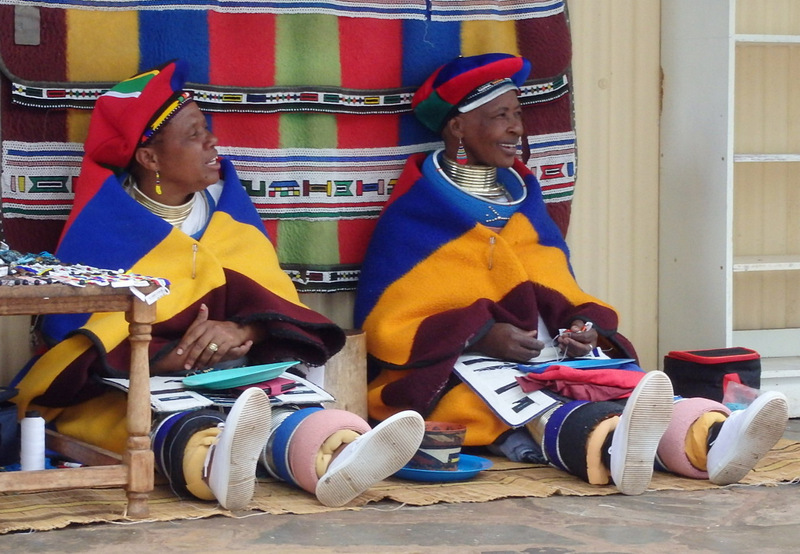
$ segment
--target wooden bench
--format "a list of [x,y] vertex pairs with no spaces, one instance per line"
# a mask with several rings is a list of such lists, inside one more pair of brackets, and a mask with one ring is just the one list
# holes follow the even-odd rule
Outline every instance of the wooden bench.
[[124,487],[128,498],[126,515],[132,518],[143,518],[149,516],[148,497],[154,486],[154,456],[150,446],[151,409],[150,405],[148,344],[151,338],[151,327],[156,315],[155,304],[147,304],[126,288],[91,286],[83,288],[55,284],[28,286],[0,286],[0,315],[25,315],[106,312],[122,311],[126,313],[131,344],[130,386],[127,410],[128,441],[126,450],[122,457],[52,432],[48,432],[48,445],[66,456],[93,465],[78,468],[0,473],[0,492],[26,492],[101,487]]

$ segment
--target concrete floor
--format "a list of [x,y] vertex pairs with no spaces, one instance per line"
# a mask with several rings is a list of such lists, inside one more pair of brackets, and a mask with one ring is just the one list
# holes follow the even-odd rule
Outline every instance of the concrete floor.
[[[363,553],[414,553],[419,552],[500,553],[511,552],[544,553],[600,552],[629,553],[695,552],[702,553],[763,553],[796,552],[800,547],[800,483],[768,487],[732,486],[716,490],[693,492],[665,491],[647,493],[641,496],[563,497],[508,499],[484,503],[411,507],[385,501],[357,511],[330,512],[316,515],[272,515],[257,513],[238,519],[223,517],[160,523],[83,525],[50,532],[10,534],[0,537],[0,551],[33,553],[66,552],[101,553],[108,554],[150,551],[193,552],[264,552],[278,550],[288,553],[332,552]],[[800,420],[792,419],[785,437],[800,441]]]

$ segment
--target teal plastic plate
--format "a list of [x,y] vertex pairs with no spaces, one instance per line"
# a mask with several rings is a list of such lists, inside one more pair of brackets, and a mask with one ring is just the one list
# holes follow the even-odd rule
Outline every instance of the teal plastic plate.
[[214,370],[204,373],[188,376],[183,379],[183,385],[188,388],[212,390],[218,390],[250,385],[269,380],[278,377],[289,368],[299,363],[297,360],[277,363],[218,370]]
[[464,454],[462,453],[459,458],[458,468],[453,471],[429,470],[420,469],[405,467],[398,471],[394,476],[402,479],[425,482],[449,482],[466,480],[474,477],[480,472],[490,468],[493,464],[490,460],[477,456]]

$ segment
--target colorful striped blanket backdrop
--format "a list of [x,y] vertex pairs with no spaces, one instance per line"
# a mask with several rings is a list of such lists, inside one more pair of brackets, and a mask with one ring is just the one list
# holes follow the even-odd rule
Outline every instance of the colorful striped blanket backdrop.
[[220,152],[233,162],[276,247],[282,265],[301,292],[329,292],[355,289],[361,261],[376,220],[408,156],[435,148],[439,139],[417,123],[409,109],[413,91],[435,68],[454,57],[496,51],[524,55],[532,61],[533,72],[521,95],[528,136],[519,151],[540,181],[552,216],[566,233],[576,174],[576,148],[571,95],[571,45],[565,0],[318,0],[182,0],[178,2],[143,0],[0,0],[0,138],[2,142],[2,210],[5,241],[20,251],[53,250],[70,209],[91,108],[97,96],[119,80],[175,57],[188,59],[191,69],[189,85],[220,141]]

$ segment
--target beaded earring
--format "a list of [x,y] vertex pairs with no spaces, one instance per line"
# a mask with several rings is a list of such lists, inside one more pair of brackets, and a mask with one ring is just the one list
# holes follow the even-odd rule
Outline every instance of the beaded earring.
[[156,181],[155,191],[157,195],[161,195],[162,193],[160,177],[160,174],[158,170],[156,170],[156,175],[155,173]]
[[463,140],[459,139],[459,146],[456,155],[456,162],[460,165],[467,165],[468,163],[467,155],[462,141]]

